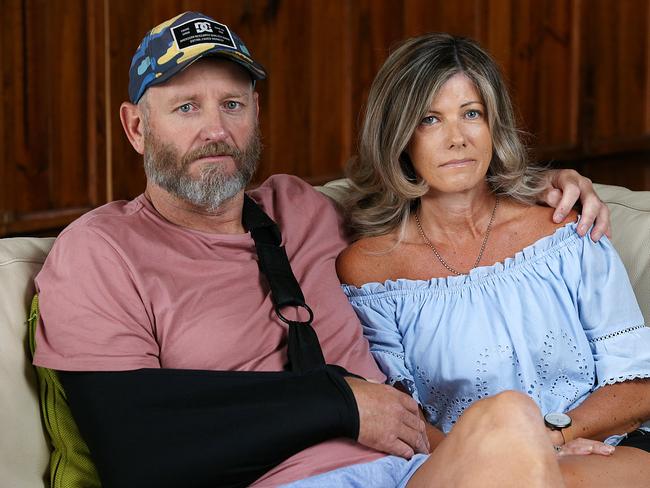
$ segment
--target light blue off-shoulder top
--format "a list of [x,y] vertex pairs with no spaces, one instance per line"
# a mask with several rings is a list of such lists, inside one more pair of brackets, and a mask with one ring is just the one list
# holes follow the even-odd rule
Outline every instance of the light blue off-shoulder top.
[[419,281],[404,279],[368,284],[358,287],[343,285],[343,289],[360,318],[373,355],[391,384],[401,382],[421,405],[429,421],[447,433],[462,412],[476,400],[507,390],[519,390],[531,396],[544,413],[567,411],[577,406],[597,387],[631,379],[650,377],[650,328],[646,327],[623,264],[606,236],[595,244],[588,235],[582,239],[575,231],[576,224],[572,222],[502,262],[474,269],[467,275]]

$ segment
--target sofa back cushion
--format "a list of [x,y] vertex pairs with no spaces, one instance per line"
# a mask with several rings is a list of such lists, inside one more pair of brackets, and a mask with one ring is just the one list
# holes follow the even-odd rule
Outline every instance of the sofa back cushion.
[[632,191],[623,187],[595,184],[595,188],[601,198],[608,206],[611,212],[612,224],[613,229],[612,242],[622,259],[635,292],[637,300],[644,316],[646,325],[650,327],[650,191]]
[[49,465],[50,453],[48,440],[44,432],[39,411],[38,392],[34,370],[28,359],[26,336],[26,320],[30,302],[34,291],[33,278],[40,269],[54,239],[8,238],[0,240],[0,452],[0,484],[7,487],[42,488],[49,485]]

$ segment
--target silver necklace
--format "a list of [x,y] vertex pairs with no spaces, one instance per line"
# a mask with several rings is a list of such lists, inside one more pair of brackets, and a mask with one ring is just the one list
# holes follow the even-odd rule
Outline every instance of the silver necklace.
[[[424,232],[418,216],[417,210],[414,215],[417,227],[420,234],[425,243],[429,246],[432,251],[441,264],[449,271],[453,274],[458,276],[466,273],[461,273],[449,265],[443,258],[428,238]],[[470,270],[478,266],[482,258],[490,233],[492,225],[493,224],[497,208],[499,204],[499,197],[496,195],[495,203],[485,234],[479,253],[475,262]]]

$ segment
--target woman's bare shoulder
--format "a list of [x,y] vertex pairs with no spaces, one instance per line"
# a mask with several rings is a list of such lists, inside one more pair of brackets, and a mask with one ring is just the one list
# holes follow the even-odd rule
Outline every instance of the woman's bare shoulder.
[[537,229],[541,237],[552,234],[559,228],[571,223],[576,222],[578,218],[578,214],[575,210],[571,210],[567,215],[564,220],[558,223],[553,221],[554,208],[538,205],[534,205],[531,209],[530,215],[532,215],[529,223],[530,227]]
[[382,279],[386,274],[386,266],[390,263],[395,246],[395,237],[391,234],[386,235],[362,238],[353,243],[341,252],[338,257],[336,263],[336,267],[339,279],[342,283],[359,286],[369,282],[382,282],[386,279]]
[[504,215],[500,225],[496,226],[490,241],[491,245],[486,253],[486,261],[498,262],[513,256],[524,248],[533,244],[544,237],[554,234],[557,229],[577,220],[577,213],[573,211],[560,223],[554,223],[553,218],[554,208],[537,205],[525,205],[515,202],[505,202],[503,210]]

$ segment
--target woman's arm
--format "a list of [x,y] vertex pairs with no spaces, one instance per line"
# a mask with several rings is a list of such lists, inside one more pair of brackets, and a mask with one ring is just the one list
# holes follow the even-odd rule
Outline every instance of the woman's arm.
[[572,426],[562,431],[567,441],[574,438],[583,437],[602,440],[612,435],[633,431],[650,417],[650,328],[646,327],[624,265],[608,238],[595,243],[583,238],[579,281],[575,293],[578,315],[592,354],[594,368],[592,393],[581,404],[570,411]]
[[572,425],[568,428],[561,430],[566,442],[578,437],[603,440],[612,435],[621,434],[635,430],[646,420],[650,418],[650,379],[637,379],[600,387],[580,405],[568,413],[572,419]]

